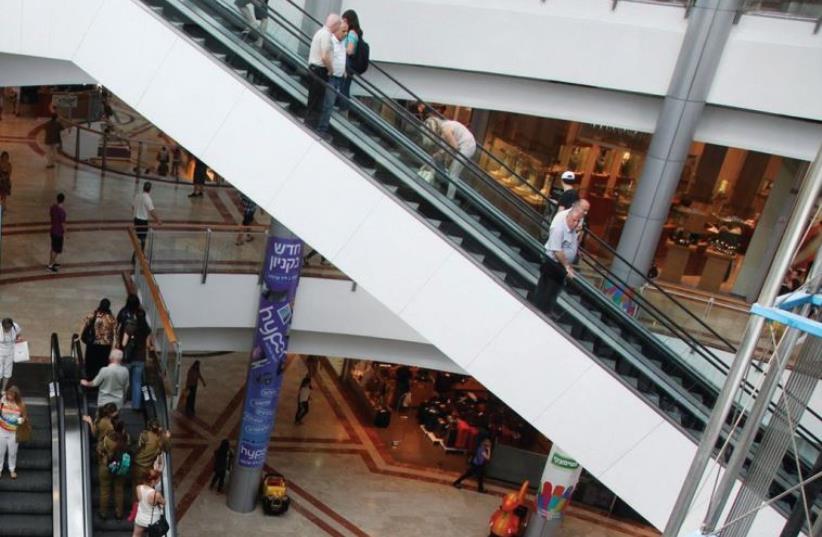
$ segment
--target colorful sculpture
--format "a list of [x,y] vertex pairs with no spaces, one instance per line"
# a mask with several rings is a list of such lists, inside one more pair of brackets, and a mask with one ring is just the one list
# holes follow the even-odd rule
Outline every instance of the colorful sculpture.
[[527,526],[529,517],[533,507],[533,503],[526,499],[529,481],[525,480],[522,484],[519,491],[510,493],[505,496],[500,507],[492,514],[489,525],[490,527],[490,536],[495,537],[521,537],[524,533]]

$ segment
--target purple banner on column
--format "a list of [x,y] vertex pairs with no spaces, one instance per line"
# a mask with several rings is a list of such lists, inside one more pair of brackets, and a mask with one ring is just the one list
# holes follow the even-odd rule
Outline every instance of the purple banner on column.
[[239,441],[238,465],[250,468],[261,468],[265,462],[269,439],[274,426],[282,379],[283,368],[293,307],[302,261],[302,242],[298,239],[286,239],[278,237],[268,237],[257,323],[251,355]]

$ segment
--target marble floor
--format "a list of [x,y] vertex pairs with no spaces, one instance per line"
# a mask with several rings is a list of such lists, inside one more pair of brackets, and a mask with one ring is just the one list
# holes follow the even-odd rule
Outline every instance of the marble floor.
[[[403,537],[436,535],[461,536],[486,536],[489,517],[508,488],[499,484],[491,484],[487,495],[469,489],[455,490],[449,483],[458,475],[457,471],[395,461],[390,448],[373,429],[364,424],[346,397],[333,369],[324,361],[319,369],[311,401],[311,410],[301,426],[293,424],[299,382],[307,370],[300,355],[289,358],[266,467],[287,477],[293,509],[282,518],[265,517],[259,509],[251,514],[236,514],[225,506],[225,496],[208,489],[211,454],[223,437],[234,438],[240,418],[244,380],[247,363],[246,355],[234,354],[199,357],[207,385],[198,392],[197,418],[191,420],[175,412],[173,457],[175,470],[175,490],[179,527],[183,535],[205,534],[212,531],[237,531],[243,528],[265,535],[338,535]],[[559,535],[570,537],[658,536],[654,530],[613,520],[583,508],[572,507]],[[185,357],[185,370],[195,357]]]

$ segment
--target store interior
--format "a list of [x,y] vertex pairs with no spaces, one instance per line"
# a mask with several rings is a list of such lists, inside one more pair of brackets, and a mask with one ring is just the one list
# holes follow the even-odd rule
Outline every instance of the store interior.
[[[487,437],[493,441],[492,457],[486,472],[486,478],[516,487],[528,479],[534,491],[539,481],[552,443],[472,377],[414,367],[364,360],[329,358],[330,362],[354,408],[358,409],[361,423],[378,438],[397,462],[433,469],[462,472],[478,444]],[[648,524],[645,520],[587,472],[584,471],[572,501],[618,519]]]
[[[769,251],[793,203],[792,191],[808,167],[809,162],[744,149],[694,141],[691,146],[655,255],[655,264],[649,275],[665,285],[708,296],[751,300],[762,281],[761,257]],[[592,204],[587,219],[588,228],[612,248],[617,247],[643,169],[652,134],[613,127],[505,112],[436,104],[441,113],[468,126],[480,144],[496,158],[479,153],[474,158],[495,180],[537,211],[545,212],[545,198],[558,196],[561,191],[559,176],[568,169],[576,174],[576,189]],[[589,252],[610,263],[612,254],[591,240],[583,244]],[[795,282],[804,281],[804,274],[800,267]],[[524,185],[511,171],[528,182]]]

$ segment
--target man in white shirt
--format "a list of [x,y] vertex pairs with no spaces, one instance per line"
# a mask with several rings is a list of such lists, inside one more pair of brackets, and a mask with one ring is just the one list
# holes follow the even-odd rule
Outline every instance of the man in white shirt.
[[561,219],[566,217],[569,211],[576,205],[582,213],[582,217],[580,220],[577,230],[582,232],[582,227],[590,209],[590,203],[584,199],[579,199],[572,204],[570,208],[557,211],[552,220],[550,227],[553,228]]
[[158,225],[163,225],[155,209],[150,193],[152,186],[151,182],[146,181],[143,186],[142,192],[135,195],[132,205],[133,211],[133,219],[135,230],[141,244],[141,249],[144,249],[148,228],[149,218],[153,218]]
[[123,351],[114,348],[109,355],[109,364],[101,369],[92,381],[84,379],[80,381],[82,386],[87,387],[98,387],[97,406],[98,409],[108,403],[114,403],[118,409],[122,407],[126,392],[129,386],[129,372],[127,368],[122,365]]
[[347,56],[345,38],[348,31],[348,26],[343,20],[338,29],[332,36],[332,62],[328,85],[325,90],[322,112],[319,124],[317,128],[317,132],[324,135],[328,132],[330,121],[334,106],[341,90],[346,72],[346,60]]
[[326,86],[329,76],[332,71],[333,51],[333,35],[338,31],[342,21],[338,14],[330,13],[327,18],[324,26],[315,33],[312,39],[309,52],[309,66],[308,97],[305,122],[309,127],[316,129],[320,121]]
[[566,279],[573,279],[577,277],[572,264],[577,256],[579,244],[578,227],[583,217],[583,211],[580,204],[576,204],[551,226],[548,240],[545,244],[546,258],[540,270],[540,277],[534,293],[534,304],[542,311],[556,318],[558,314],[556,307],[556,299]]

